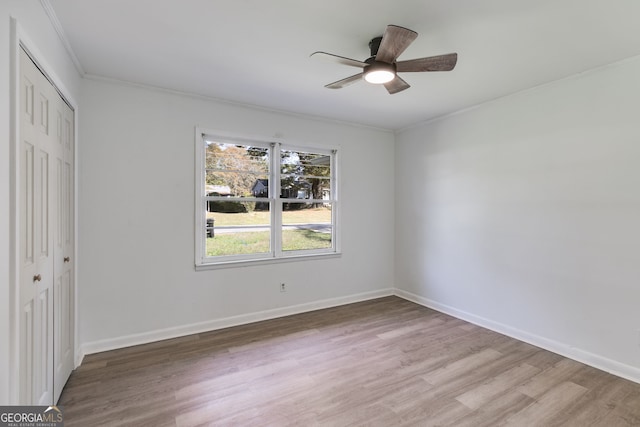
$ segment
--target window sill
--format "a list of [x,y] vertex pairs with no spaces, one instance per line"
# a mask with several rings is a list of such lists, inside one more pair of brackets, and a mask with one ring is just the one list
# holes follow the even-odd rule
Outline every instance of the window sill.
[[330,253],[326,253],[305,255],[285,256],[278,258],[268,258],[249,260],[226,261],[213,263],[199,264],[195,265],[195,270],[198,271],[213,270],[226,268],[243,267],[261,265],[267,265],[276,263],[280,263],[315,260],[318,259],[341,258],[342,254],[341,252],[332,252]]

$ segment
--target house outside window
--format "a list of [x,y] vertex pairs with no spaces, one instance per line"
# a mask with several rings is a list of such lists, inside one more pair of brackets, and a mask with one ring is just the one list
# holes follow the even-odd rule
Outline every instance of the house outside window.
[[218,133],[196,129],[196,269],[243,263],[265,262],[306,257],[334,255],[339,254],[337,236],[337,150],[323,147],[300,147],[281,142],[221,135]]

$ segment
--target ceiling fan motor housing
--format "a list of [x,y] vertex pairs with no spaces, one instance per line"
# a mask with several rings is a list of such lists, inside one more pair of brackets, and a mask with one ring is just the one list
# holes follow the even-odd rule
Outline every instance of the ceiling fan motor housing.
[[395,63],[391,64],[386,62],[376,61],[373,56],[364,61],[367,65],[364,66],[363,69],[364,74],[367,74],[367,72],[382,70],[389,71],[395,74],[396,72],[396,67]]
[[[363,76],[366,81],[376,84],[385,83],[394,78],[396,74],[396,67],[395,62],[391,63],[375,60],[382,40],[382,36],[373,38],[369,43],[369,47],[371,53],[371,57],[364,61],[367,65],[363,66]],[[384,75],[386,77],[380,77]]]

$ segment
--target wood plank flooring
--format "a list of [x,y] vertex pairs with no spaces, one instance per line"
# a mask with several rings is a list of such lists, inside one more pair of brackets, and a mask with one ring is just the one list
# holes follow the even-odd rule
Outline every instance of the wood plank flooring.
[[393,296],[359,303],[87,356],[81,366],[73,373],[61,397],[67,426],[465,426],[473,427],[486,426],[640,426],[640,385]]

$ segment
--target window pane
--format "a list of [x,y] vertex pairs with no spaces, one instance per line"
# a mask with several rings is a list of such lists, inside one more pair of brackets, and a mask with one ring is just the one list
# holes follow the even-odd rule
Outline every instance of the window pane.
[[240,197],[255,197],[254,192],[261,192],[266,198],[268,188],[262,188],[261,183],[268,187],[269,153],[268,148],[232,144],[210,141],[206,141],[206,154],[205,158],[206,180],[207,193],[219,193],[214,195],[222,195]]
[[287,150],[282,150],[280,154],[281,190],[280,198],[311,199],[329,199],[330,195],[331,181],[331,159],[330,155],[299,151]]
[[208,203],[231,203],[237,211],[233,213],[234,209],[220,205],[214,205],[214,211],[207,212],[206,249],[206,256],[218,256],[244,254],[270,253],[270,214],[268,202],[243,202],[232,199],[228,201],[217,201]]
[[324,204],[320,206],[313,205],[315,204],[294,202],[296,203],[283,203],[282,222],[282,250],[287,251],[317,249],[324,249],[332,247],[332,217],[330,204]]

